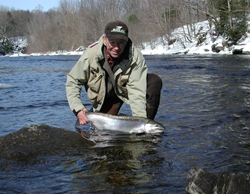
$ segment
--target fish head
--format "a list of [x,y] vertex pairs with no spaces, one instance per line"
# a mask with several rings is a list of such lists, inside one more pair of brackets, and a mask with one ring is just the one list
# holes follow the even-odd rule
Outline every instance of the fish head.
[[148,133],[159,133],[163,132],[163,131],[165,128],[163,125],[153,120],[148,119],[148,121],[145,125],[144,128],[145,126],[145,132]]

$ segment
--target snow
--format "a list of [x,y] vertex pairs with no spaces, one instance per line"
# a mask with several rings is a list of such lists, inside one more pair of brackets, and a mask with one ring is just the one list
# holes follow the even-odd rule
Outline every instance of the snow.
[[[182,54],[232,54],[232,49],[242,49],[244,54],[250,54],[250,28],[248,32],[245,37],[238,41],[238,44],[231,47],[222,47],[226,40],[222,37],[217,37],[213,36],[213,28],[209,30],[208,21],[204,21],[192,25],[196,30],[188,38],[183,35],[188,33],[188,29],[191,26],[184,26],[180,28],[175,29],[171,34],[170,40],[176,40],[172,45],[168,45],[166,40],[162,37],[157,39],[152,43],[144,43],[142,48],[139,47],[143,55],[159,55]],[[61,51],[42,53],[23,54],[20,52],[16,52],[10,55],[5,55],[11,57],[26,56],[30,56],[65,55],[82,55],[85,49],[81,46],[74,51]],[[211,51],[214,44],[217,48],[221,48],[219,53]],[[26,40],[21,39],[23,40],[19,43],[19,47],[23,46],[23,45],[27,44]],[[203,43],[197,44],[201,35],[204,39]],[[195,34],[199,34],[198,36]]]
[[[211,35],[213,31],[208,29],[208,23],[209,22],[205,21],[204,22],[200,22],[195,24],[195,28],[199,30],[202,26],[202,30],[198,33],[205,35],[205,41],[198,46],[197,47],[198,38],[196,37],[192,37],[190,41],[188,41],[184,38],[183,34],[183,30],[187,31],[187,26],[182,27],[184,28],[179,28],[175,29],[172,33],[172,39],[176,39],[177,40],[174,44],[170,45],[165,45],[161,44],[159,40],[155,42],[154,48],[147,43],[144,44],[145,48],[140,51],[145,55],[154,55],[161,54],[159,55],[176,54],[232,54],[232,50],[235,49],[242,49],[243,53],[247,53],[250,54],[250,33],[248,32],[246,37],[243,39],[239,41],[238,45],[236,45],[230,48],[227,47],[223,50],[218,53],[212,51],[212,45],[216,45],[216,47],[223,47],[223,42],[225,42],[225,39],[221,36],[216,38]],[[184,44],[186,48],[183,47],[183,43]]]

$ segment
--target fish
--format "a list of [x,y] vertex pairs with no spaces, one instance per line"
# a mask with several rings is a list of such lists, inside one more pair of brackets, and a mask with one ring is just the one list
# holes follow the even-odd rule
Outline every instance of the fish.
[[133,133],[160,133],[164,131],[165,127],[161,124],[153,120],[147,118],[141,117],[132,116],[120,115],[112,115],[104,113],[94,112],[87,112],[86,115],[87,119],[92,123],[95,129],[102,130],[106,130],[119,131],[132,134]]

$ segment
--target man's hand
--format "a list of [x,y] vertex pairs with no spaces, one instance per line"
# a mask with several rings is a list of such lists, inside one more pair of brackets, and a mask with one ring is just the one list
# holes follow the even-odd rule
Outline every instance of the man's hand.
[[89,122],[89,121],[86,116],[85,114],[87,111],[87,109],[84,109],[80,111],[77,115],[78,119],[79,119],[79,123],[82,125],[83,125]]

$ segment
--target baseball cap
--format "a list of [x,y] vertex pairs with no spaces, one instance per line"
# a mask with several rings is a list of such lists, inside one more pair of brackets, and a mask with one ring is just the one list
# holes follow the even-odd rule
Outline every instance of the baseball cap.
[[118,21],[113,21],[108,23],[105,28],[104,32],[106,35],[108,39],[121,39],[127,41],[128,41],[128,28],[126,24],[122,22],[117,20]]

